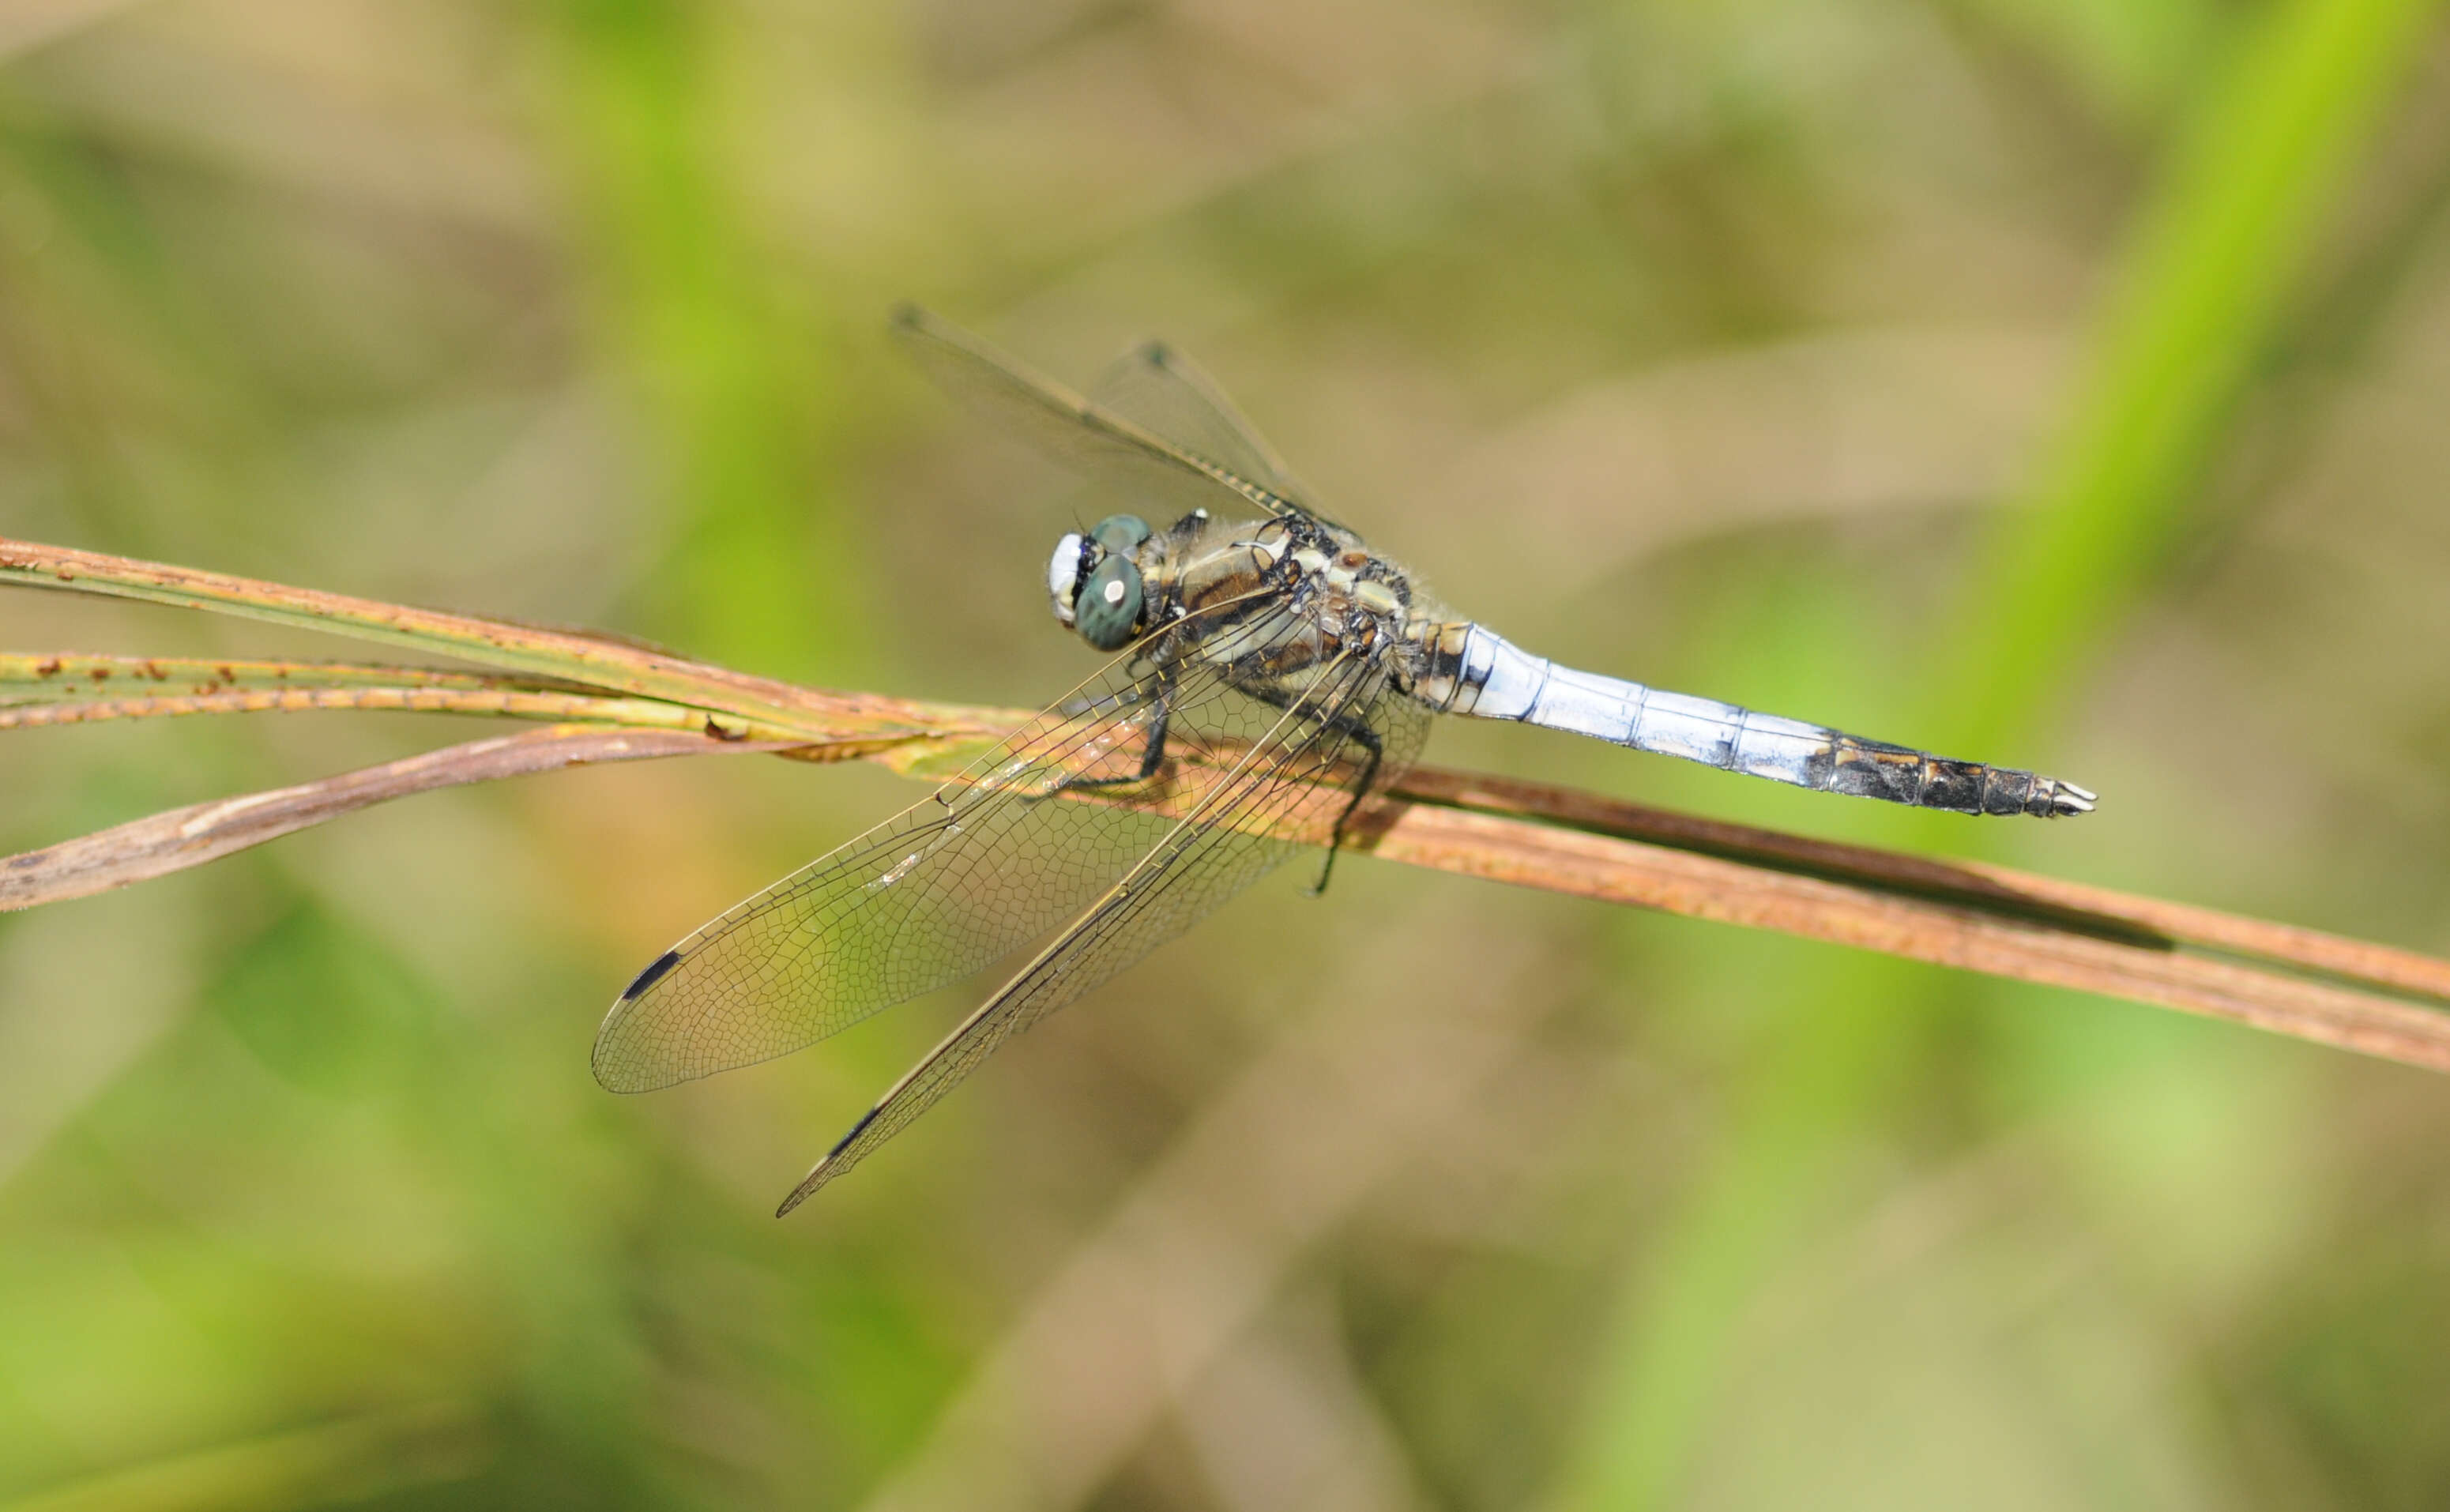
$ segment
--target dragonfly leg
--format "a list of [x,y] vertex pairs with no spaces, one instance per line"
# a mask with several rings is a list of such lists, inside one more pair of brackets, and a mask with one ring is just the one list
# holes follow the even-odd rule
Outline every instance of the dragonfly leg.
[[[1330,881],[1347,824],[1368,794],[1383,765],[1384,742],[1380,732],[1365,722],[1341,714],[1323,720],[1313,719],[1323,730],[1366,752],[1362,772],[1332,826],[1327,851],[1318,878],[1310,890],[1312,896],[1323,894]],[[1303,712],[1301,698],[1254,680],[1236,683],[1240,689],[1254,698],[1300,716]]]
[[1070,776],[1041,796],[1052,796],[1067,790],[1122,786],[1148,782],[1163,766],[1172,709],[1173,678],[1161,670],[1151,679],[1153,711],[1138,768],[1133,775],[1115,777]]
[[1384,752],[1383,741],[1376,730],[1356,722],[1352,728],[1344,732],[1347,738],[1368,753],[1361,776],[1332,825],[1326,855],[1316,881],[1310,890],[1312,896],[1323,895],[1331,879],[1335,859],[1339,853],[1346,825],[1368,794],[1381,767]]

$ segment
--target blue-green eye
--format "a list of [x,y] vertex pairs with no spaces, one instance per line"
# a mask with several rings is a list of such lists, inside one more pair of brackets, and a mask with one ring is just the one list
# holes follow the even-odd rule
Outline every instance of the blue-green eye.
[[1132,552],[1151,536],[1152,529],[1141,517],[1127,514],[1118,514],[1101,520],[1092,533],[1092,537],[1110,552],[1124,554]]
[[1128,558],[1111,554],[1099,563],[1079,587],[1074,601],[1075,625],[1085,640],[1099,650],[1116,651],[1130,642],[1137,631],[1143,602],[1143,588],[1140,572]]

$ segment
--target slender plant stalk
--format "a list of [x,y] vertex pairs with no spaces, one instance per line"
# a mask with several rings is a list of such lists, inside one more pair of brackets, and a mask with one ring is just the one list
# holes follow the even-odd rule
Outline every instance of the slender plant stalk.
[[0,910],[20,909],[98,893],[208,862],[379,803],[429,790],[583,765],[718,751],[774,750],[773,743],[719,742],[690,731],[562,725],[469,743],[301,785],[177,808],[0,861]]
[[67,701],[0,708],[0,729],[36,727],[112,720],[212,713],[350,709],[478,714],[568,722],[590,721],[638,727],[688,728],[711,733],[729,733],[714,714],[659,701],[503,688],[468,688],[425,686],[378,687],[246,688],[223,692]]
[[707,710],[730,737],[759,740],[809,732],[820,741],[896,733],[924,737],[942,731],[944,723],[932,707],[871,695],[810,689],[691,660],[617,636],[442,612],[99,553],[0,538],[0,583],[68,590],[232,614],[282,625],[337,633],[429,654],[454,656],[500,672],[556,680],[611,694],[652,698]]
[[[535,717],[554,723],[276,790],[175,809],[0,861],[0,910],[31,907],[158,877],[410,793],[586,764],[722,752],[769,752],[805,760],[875,759],[911,776],[951,778],[1027,713],[806,688],[730,671],[608,636],[441,613],[0,538],[0,578],[277,620],[477,662],[491,672],[363,664],[0,654],[0,728],[93,719],[322,708],[385,708]],[[1542,785],[1421,767],[1364,807],[1347,843],[1387,861],[1849,945],[1929,962],[2198,1013],[2437,1071],[2450,1068],[2450,962],[2383,946],[1974,863],[1933,860],[1710,821]],[[1294,817],[1285,837],[1316,843],[1318,825]],[[1188,782],[1224,757],[1185,760]],[[1093,789],[1066,801],[1111,801]]]
[[390,685],[461,688],[519,688],[584,690],[581,685],[487,674],[358,663],[139,657],[84,653],[35,654],[0,652],[0,706],[130,696],[135,693],[183,692],[203,695],[238,690],[308,686],[328,688]]

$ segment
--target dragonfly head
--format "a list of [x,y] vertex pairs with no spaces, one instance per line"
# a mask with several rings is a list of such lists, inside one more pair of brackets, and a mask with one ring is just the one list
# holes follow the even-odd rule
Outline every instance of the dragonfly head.
[[1114,652],[1129,643],[1138,631],[1146,596],[1142,576],[1132,553],[1151,535],[1150,526],[1137,516],[1119,514],[1100,522],[1091,533],[1070,533],[1061,537],[1049,563],[1048,583],[1056,619],[1079,631],[1097,649]]

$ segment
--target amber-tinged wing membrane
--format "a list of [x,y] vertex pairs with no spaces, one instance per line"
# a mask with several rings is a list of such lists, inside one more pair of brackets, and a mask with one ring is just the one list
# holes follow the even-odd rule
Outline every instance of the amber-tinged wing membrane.
[[[1322,839],[1364,779],[1376,788],[1410,764],[1425,736],[1427,717],[1408,699],[1390,690],[1383,666],[1354,657],[1336,664],[1286,708],[1246,700],[1266,723],[1236,761],[1157,846],[886,1094],[784,1202],[787,1212],[899,1132],[961,1081],[1001,1044],[1174,938],[1300,848],[1280,832],[1315,830]],[[1354,731],[1372,731],[1382,753],[1374,770]]]
[[[894,330],[929,378],[945,391],[989,416],[1057,461],[1117,491],[1137,511],[1156,517],[1205,509],[1230,519],[1255,510],[1277,514],[1306,514],[1302,507],[1219,457],[1206,456],[1188,440],[1154,432],[1145,421],[1079,395],[917,306],[904,305],[894,315]],[[1266,464],[1267,453],[1237,446],[1244,461]],[[1248,429],[1228,418],[1211,441]]]

